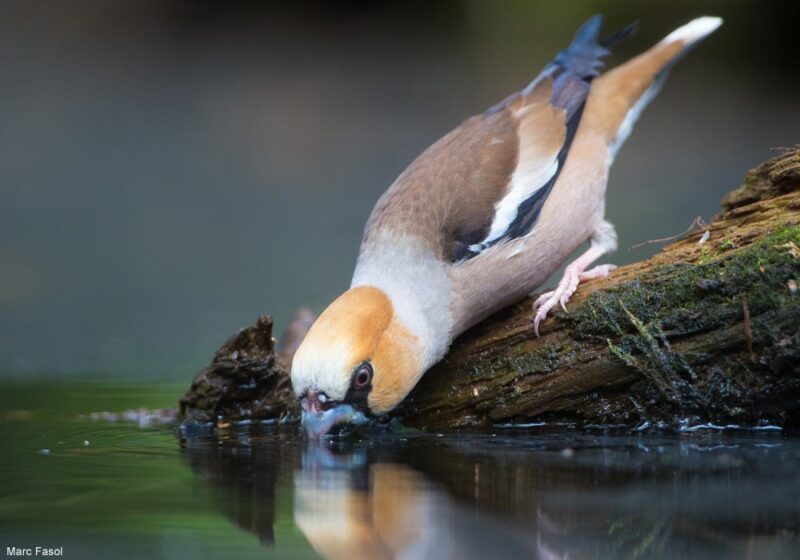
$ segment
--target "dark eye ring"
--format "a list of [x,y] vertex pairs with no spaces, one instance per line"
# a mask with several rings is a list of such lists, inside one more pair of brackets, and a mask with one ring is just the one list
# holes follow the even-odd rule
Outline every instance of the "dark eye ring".
[[369,362],[364,362],[357,367],[353,379],[354,386],[358,389],[363,389],[367,387],[372,380],[373,374],[373,368]]

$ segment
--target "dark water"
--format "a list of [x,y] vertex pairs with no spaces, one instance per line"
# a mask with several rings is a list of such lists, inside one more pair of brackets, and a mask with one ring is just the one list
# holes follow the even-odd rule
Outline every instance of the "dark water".
[[181,384],[94,382],[51,383],[9,383],[0,396],[2,459],[0,466],[0,546],[63,546],[64,558],[571,558],[799,558],[800,550],[800,441],[780,432],[702,431],[672,435],[648,433],[633,435],[603,431],[580,432],[543,427],[478,434],[393,433],[354,443],[309,447],[293,433],[266,426],[239,426],[214,437],[199,432],[178,434],[172,427],[91,420],[86,412],[124,409],[137,404],[159,407],[173,403]]

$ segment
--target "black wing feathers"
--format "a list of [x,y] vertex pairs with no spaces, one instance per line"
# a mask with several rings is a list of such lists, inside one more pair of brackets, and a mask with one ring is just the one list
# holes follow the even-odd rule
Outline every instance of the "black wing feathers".
[[[570,46],[559,53],[555,58],[531,84],[520,93],[524,95],[533,89],[543,77],[553,80],[550,102],[555,106],[565,109],[567,132],[565,142],[558,155],[558,171],[547,183],[519,205],[516,216],[502,236],[485,244],[483,249],[503,240],[517,238],[525,235],[531,231],[549,194],[563,167],[579,124],[584,106],[590,90],[592,79],[598,76],[603,65],[602,58],[610,54],[609,48],[631,35],[638,28],[635,23],[617,31],[602,42],[599,38],[603,16],[595,15],[584,23],[578,30]],[[503,109],[520,94],[515,94],[487,111],[487,115]],[[468,259],[477,255],[480,251],[466,250],[458,259]]]

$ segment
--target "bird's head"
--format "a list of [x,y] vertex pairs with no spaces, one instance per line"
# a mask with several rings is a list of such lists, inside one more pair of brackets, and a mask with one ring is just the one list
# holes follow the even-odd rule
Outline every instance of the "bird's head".
[[383,290],[367,286],[359,286],[351,289],[335,300],[314,323],[294,356],[291,375],[294,392],[301,402],[304,425],[310,437],[318,437],[333,431],[346,431],[390,411],[397,406],[411,390],[424,372],[420,340],[398,317],[391,300]]

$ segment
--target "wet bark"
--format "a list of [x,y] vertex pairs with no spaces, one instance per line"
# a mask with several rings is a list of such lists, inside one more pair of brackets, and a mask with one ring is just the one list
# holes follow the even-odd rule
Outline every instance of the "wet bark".
[[297,404],[292,391],[288,365],[284,362],[276,348],[276,341],[272,335],[273,323],[271,316],[261,316],[254,325],[241,330],[227,341],[216,353],[211,363],[195,377],[189,389],[179,402],[179,411],[185,425],[212,422],[223,428],[227,423],[248,420],[273,420],[277,422],[291,422],[297,420]]
[[[556,312],[542,324],[540,339],[531,329],[531,299],[510,307],[458,337],[445,359],[429,371],[396,413],[407,425],[430,429],[490,426],[497,423],[541,421],[630,426],[708,422],[744,425],[775,423],[790,427],[800,427],[800,223],[800,150],[795,148],[748,172],[744,185],[724,197],[721,214],[647,260],[619,268],[609,278],[583,284],[570,302],[570,313]],[[188,420],[225,422],[250,419],[297,420],[297,411],[288,380],[287,354],[276,360],[270,319],[264,318],[227,343],[181,401],[181,412]]]

